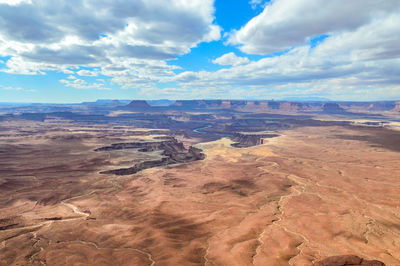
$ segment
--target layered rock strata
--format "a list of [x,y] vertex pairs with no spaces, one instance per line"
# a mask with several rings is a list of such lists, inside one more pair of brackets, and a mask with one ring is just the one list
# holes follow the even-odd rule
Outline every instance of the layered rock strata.
[[190,146],[187,150],[183,144],[179,142],[174,138],[169,138],[168,140],[160,141],[137,142],[127,143],[118,143],[96,149],[95,151],[121,150],[124,149],[138,149],[138,151],[143,152],[162,151],[160,159],[140,162],[131,167],[105,171],[101,172],[105,174],[126,175],[134,174],[142,170],[154,167],[162,166],[180,163],[190,162],[198,160],[203,160],[205,156],[200,149]]

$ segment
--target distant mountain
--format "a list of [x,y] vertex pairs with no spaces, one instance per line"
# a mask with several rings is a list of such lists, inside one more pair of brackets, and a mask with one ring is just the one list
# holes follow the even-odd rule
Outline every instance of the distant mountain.
[[282,101],[287,101],[304,102],[327,102],[331,101],[330,99],[321,97],[286,97],[288,98],[283,98]]
[[345,113],[345,111],[339,104],[335,103],[328,102],[330,103],[325,103],[322,107],[323,112],[329,114],[340,114]]
[[396,108],[396,103],[394,102],[390,102],[386,101],[384,102],[375,102],[370,104],[368,108],[370,110],[383,111],[392,110]]
[[94,105],[111,106],[120,106],[124,105],[129,104],[131,100],[119,100],[113,99],[115,100],[109,99],[100,99],[93,102],[82,102],[82,105]]
[[[359,113],[390,112],[400,112],[400,101],[376,101],[366,102],[346,101],[290,101],[258,100],[177,100],[175,101],[166,99],[154,100],[120,100],[102,99],[97,101],[68,104],[34,103],[0,103],[0,113],[11,113],[16,114],[20,113],[51,112],[81,112],[97,114],[107,114],[112,110],[120,110],[154,112],[176,111],[180,112],[210,110],[233,110],[239,112],[286,112],[295,113],[300,112],[304,113],[316,112],[328,114]],[[308,100],[312,99],[316,100],[318,98],[308,98]]]
[[144,100],[133,100],[127,105],[126,106],[127,108],[140,109],[148,109],[152,107]]
[[146,100],[147,103],[152,106],[169,106],[175,103],[175,101],[173,100],[163,99],[159,99],[161,100]]
[[234,109],[240,111],[262,111],[273,110],[296,111],[322,108],[322,103],[316,103],[317,107],[311,106],[310,104],[302,102],[275,101],[264,101],[230,100],[178,100],[171,106],[179,109]]

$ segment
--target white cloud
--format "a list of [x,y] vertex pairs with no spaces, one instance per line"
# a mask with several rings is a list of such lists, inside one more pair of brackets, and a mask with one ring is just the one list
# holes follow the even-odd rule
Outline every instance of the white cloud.
[[132,88],[154,87],[156,83],[163,81],[166,77],[170,77],[176,74],[172,71],[180,68],[173,65],[168,65],[165,61],[161,60],[153,60],[117,58],[107,65],[103,67],[102,72],[103,75],[113,77],[111,81],[121,86],[125,89]]
[[70,70],[66,68],[65,68],[61,70],[64,74],[75,74],[75,72]]
[[[214,9],[212,0],[163,0],[141,1],[116,0],[58,1],[43,0],[21,1],[0,1],[0,57],[11,57],[0,72],[37,75],[49,70],[58,71],[70,76],[60,81],[64,86],[80,89],[104,89],[106,85],[101,79],[91,84],[79,76],[109,76],[111,84],[116,84],[126,89],[137,88],[145,96],[161,95],[188,98],[206,98],[211,97],[232,98],[255,97],[264,98],[284,96],[292,94],[325,96],[331,98],[367,98],[374,94],[384,97],[400,98],[400,14],[399,0],[378,1],[374,0],[329,1],[321,0],[276,0],[268,2],[259,0],[249,0],[250,4],[264,7],[263,11],[238,30],[229,33],[228,43],[238,46],[241,51],[249,54],[268,55],[251,61],[246,57],[240,57],[233,53],[227,53],[216,59],[212,63],[229,66],[214,72],[200,71],[186,71],[174,74],[180,68],[167,61],[188,52],[200,42],[208,42],[220,39],[221,28],[214,24]],[[329,36],[316,45],[310,45],[310,40],[321,35]],[[176,82],[171,88],[157,89],[159,83]],[[269,54],[284,51],[277,56]]]
[[[287,89],[289,94],[313,93],[317,96],[325,95],[333,99],[350,99],[358,92],[358,99],[371,99],[371,91],[380,91],[381,93],[374,96],[387,99],[400,98],[400,51],[397,46],[400,41],[400,28],[395,26],[400,24],[400,15],[385,18],[359,28],[353,32],[346,32],[329,37],[325,41],[314,48],[307,45],[300,46],[283,55],[263,58],[245,65],[237,65],[227,69],[222,69],[215,72],[184,72],[172,78],[183,86],[194,87],[221,87],[230,88],[238,92],[237,86],[261,88],[268,88],[269,94],[278,99],[277,95],[283,95],[282,88]],[[242,93],[242,97],[251,95],[250,91]],[[391,91],[391,95],[383,93],[385,90]]]
[[243,52],[255,54],[266,54],[285,50],[297,45],[302,45],[312,38],[322,34],[339,34],[345,32],[352,32],[363,26],[378,20],[384,19],[391,14],[398,14],[400,7],[398,0],[387,0],[383,1],[369,0],[351,0],[353,1],[341,0],[330,1],[322,0],[275,0],[265,7],[262,13],[250,20],[247,24],[237,31],[233,31],[229,39],[229,43],[240,45],[240,48]]
[[25,3],[30,4],[33,2],[30,0],[0,0],[0,5],[3,4],[9,5],[11,6],[20,5],[18,4]]
[[104,84],[102,83],[88,83],[87,81],[80,79],[74,78],[76,79],[71,79],[67,80],[63,79],[60,80],[60,83],[64,84],[64,86],[79,89],[86,89],[84,90],[90,89],[105,90],[109,90],[109,88],[104,87]]
[[80,71],[76,72],[79,76],[90,76],[94,77],[99,75],[98,70],[92,70],[94,71],[88,70],[78,70]]
[[246,57],[239,57],[234,54],[236,53],[231,52],[226,54],[225,54],[218,58],[212,61],[214,64],[225,65],[232,65],[234,66],[249,63],[249,59]]
[[32,63],[32,62],[25,61],[20,57],[16,56],[18,57],[13,57],[6,62],[6,64],[7,68],[4,68],[0,70],[0,71],[11,74],[18,74],[31,75],[46,74],[40,69],[51,69],[55,70],[56,68],[53,67],[45,64]]
[[[30,1],[19,1],[8,1],[0,7],[0,56],[11,56],[6,65],[7,69],[1,70],[8,73],[31,74],[40,74],[48,70],[58,70],[68,74],[72,74],[72,70],[81,67],[98,67],[102,73],[113,74],[114,81],[127,87],[133,84],[146,83],[154,78],[146,75],[164,71],[158,66],[162,65],[167,71],[172,68],[166,65],[165,61],[187,53],[200,42],[207,42],[220,39],[220,27],[214,24],[214,0],[163,0],[141,1],[117,0],[113,1],[103,0],[70,1],[34,0]],[[95,76],[95,72],[81,70],[76,74]],[[127,63],[126,62],[140,61],[140,65]]]
[[[372,92],[376,92],[375,98],[391,100],[400,98],[400,45],[400,6],[397,1],[386,1],[378,4],[374,1],[351,1],[346,4],[342,1],[299,0],[295,1],[275,0],[258,16],[254,18],[241,29],[231,35],[231,40],[240,40],[241,50],[251,53],[268,53],[290,49],[278,56],[273,55],[242,65],[238,65],[212,72],[201,71],[197,72],[185,71],[170,79],[184,87],[209,88],[229,88],[234,95],[251,96],[273,95],[276,99],[280,95],[305,95],[324,96],[334,99],[371,99]],[[317,44],[312,45],[308,42],[314,35],[328,34],[328,38]]]

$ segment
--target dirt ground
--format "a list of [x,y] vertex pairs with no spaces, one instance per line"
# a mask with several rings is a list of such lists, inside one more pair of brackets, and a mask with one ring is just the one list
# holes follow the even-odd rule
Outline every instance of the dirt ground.
[[189,163],[148,169],[133,175],[121,176],[99,174],[99,172],[134,163],[154,155],[130,150],[95,152],[94,149],[114,143],[150,138],[131,133],[139,131],[133,128],[65,123],[27,122],[0,122],[0,265],[310,265],[329,256],[352,254],[363,258],[380,260],[387,265],[400,265],[400,154],[393,145],[400,144],[392,141],[376,140],[381,130],[346,126],[304,127],[278,132],[281,136],[265,140],[263,145],[244,148],[233,148],[231,140],[224,138],[211,142],[196,144],[207,155],[205,160]]

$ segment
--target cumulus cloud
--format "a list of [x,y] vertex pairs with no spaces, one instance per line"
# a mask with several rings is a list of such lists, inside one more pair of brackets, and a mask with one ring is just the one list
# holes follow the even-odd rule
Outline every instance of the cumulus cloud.
[[[35,75],[45,75],[47,70],[59,71],[67,75],[60,82],[65,86],[80,89],[104,89],[105,85],[100,79],[93,83],[84,80],[82,76],[111,76],[111,82],[125,89],[138,88],[145,97],[157,95],[176,98],[234,98],[253,97],[264,98],[295,95],[313,95],[331,98],[358,99],[381,95],[385,97],[400,98],[400,26],[400,6],[397,0],[378,1],[374,0],[331,1],[319,0],[275,0],[271,1],[249,0],[250,5],[262,7],[263,11],[240,28],[229,33],[227,44],[234,45],[247,54],[258,54],[251,61],[246,57],[239,57],[233,52],[222,55],[211,62],[228,67],[213,72],[201,71],[183,71],[170,60],[187,53],[201,42],[219,41],[221,29],[214,21],[213,0],[154,0],[150,1],[106,0],[69,1],[25,0],[0,1],[0,56],[7,58],[1,68],[1,72]],[[159,89],[161,83],[167,83],[170,88]],[[326,36],[317,43],[314,40],[320,36]]]
[[236,56],[236,54],[232,52],[225,54],[218,58],[212,61],[214,64],[225,65],[232,65],[234,66],[249,63],[249,59],[246,57],[240,57]]
[[77,72],[75,73],[78,74],[80,76],[89,76],[94,77],[99,75],[99,74],[98,70],[92,70],[94,71],[88,70],[80,70]]
[[[275,0],[268,5],[260,15],[254,18],[241,29],[232,33],[230,41],[243,45],[239,48],[244,52],[262,54],[280,52],[243,65],[238,65],[212,72],[201,71],[199,72],[185,71],[172,78],[182,86],[207,88],[208,86],[230,88],[237,92],[241,92],[243,96],[248,96],[253,92],[257,95],[262,95],[260,90],[265,89],[271,95],[290,93],[298,95],[307,94],[319,96],[323,95],[338,99],[370,99],[372,92],[382,92],[374,96],[386,99],[400,98],[400,50],[397,46],[400,42],[400,6],[397,1],[387,1],[383,2],[354,0],[350,2],[336,1],[302,0],[291,1]],[[308,41],[317,35],[326,35],[326,39],[316,44]],[[248,88],[244,92],[241,88]]]
[[109,90],[109,88],[105,87],[103,82],[95,83],[88,83],[87,81],[70,76],[69,79],[61,79],[60,82],[65,85],[63,86],[79,89],[86,89],[84,90],[90,89],[105,90]]
[[65,68],[60,71],[63,72],[65,74],[74,74],[75,72],[69,69]]
[[229,43],[240,45],[240,49],[244,52],[254,54],[266,54],[285,50],[297,45],[301,45],[310,40],[310,38],[323,34],[339,34],[344,32],[355,31],[361,27],[375,21],[384,19],[392,14],[398,14],[400,7],[398,0],[374,1],[376,0],[354,0],[350,1],[340,0],[333,1],[317,0],[276,0],[265,6],[262,13],[250,20],[247,24],[237,31],[233,31],[229,39]]
[[[136,83],[137,74],[130,79],[129,73],[144,72],[139,69],[130,69],[138,66],[134,64],[124,64],[120,62],[136,60],[141,62],[141,66],[146,65],[145,69],[156,68],[151,73],[159,71],[159,65],[169,59],[187,53],[200,42],[209,42],[220,38],[220,27],[214,23],[214,14],[213,0],[193,0],[189,1],[173,0],[133,1],[123,0],[107,1],[109,0],[65,1],[39,0],[12,0],[0,2],[0,56],[12,56],[6,63],[7,69],[2,71],[10,73],[31,74],[40,74],[47,70],[60,70],[67,74],[71,74],[72,70],[82,66],[91,67],[99,67],[110,75],[110,69],[119,69],[123,74],[115,76],[117,80],[121,80],[120,76],[124,76],[125,81]],[[89,73],[81,70],[79,75],[88,75]],[[159,61],[158,65],[153,63]]]
[[30,5],[31,1],[32,0],[0,0],[0,4],[6,4],[11,6],[18,5],[22,3],[29,3]]
[[102,69],[102,74],[108,76],[112,76],[112,81],[120,86],[125,89],[134,88],[153,87],[159,82],[164,81],[166,77],[170,77],[175,75],[174,70],[179,69],[179,66],[169,65],[163,60],[153,60],[118,58],[113,60],[111,64],[105,65]]
[[[376,97],[384,97],[389,100],[395,93],[397,88],[397,98],[400,98],[400,91],[398,85],[400,81],[400,51],[397,46],[400,41],[400,28],[395,25],[400,25],[400,13],[367,24],[351,32],[345,32],[331,36],[315,47],[308,45],[299,46],[280,56],[267,57],[244,65],[237,65],[227,69],[222,69],[215,72],[184,72],[174,77],[174,80],[185,86],[201,87],[214,86],[231,87],[240,86],[269,88],[271,94],[283,87],[292,88],[291,93],[316,93],[320,95],[330,95],[333,99],[346,94],[348,99],[354,96],[357,91],[359,99],[365,98],[378,88],[381,92],[385,90],[392,91],[391,95],[383,93],[377,94]],[[295,89],[299,87],[310,90]]]

